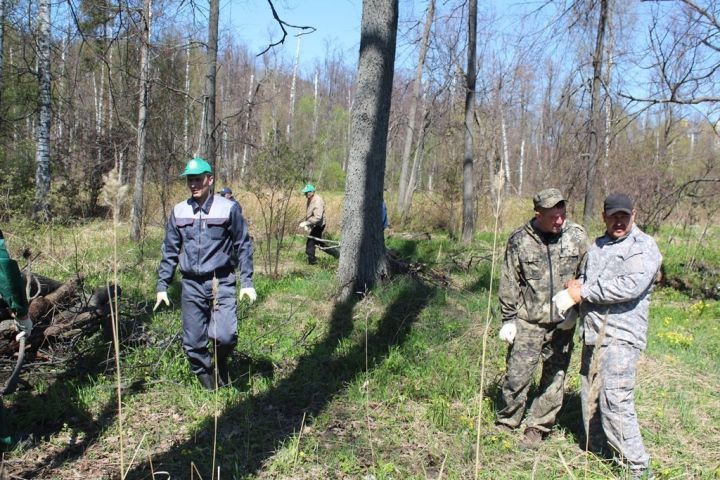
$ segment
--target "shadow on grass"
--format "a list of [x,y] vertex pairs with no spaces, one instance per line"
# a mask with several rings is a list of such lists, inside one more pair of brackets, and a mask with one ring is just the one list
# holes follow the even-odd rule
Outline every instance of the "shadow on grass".
[[392,250],[396,252],[399,257],[408,259],[413,258],[417,251],[418,242],[409,240],[393,240],[392,245]]
[[[117,396],[115,388],[99,413],[95,416],[81,407],[80,391],[86,386],[92,385],[95,379],[107,370],[103,364],[108,358],[107,345],[99,345],[90,352],[76,359],[70,367],[51,384],[47,391],[37,395],[33,395],[27,391],[18,392],[13,400],[13,405],[10,410],[4,412],[4,417],[11,420],[8,425],[18,446],[31,445],[40,440],[47,440],[66,430],[69,438],[65,439],[66,443],[41,464],[12,473],[19,478],[40,478],[47,469],[83,456],[89,446],[95,443],[115,422],[117,414]],[[125,387],[122,394],[124,400],[145,390],[144,380],[138,380]]]
[[[414,281],[408,281],[385,311],[376,331],[367,332],[367,343],[345,341],[354,331],[353,314],[358,299],[335,304],[331,315],[328,335],[306,354],[298,358],[296,369],[266,392],[248,398],[225,410],[218,418],[218,447],[216,466],[220,466],[223,478],[235,478],[256,473],[278,448],[300,431],[303,421],[308,424],[359,375],[365,371],[366,363],[371,368],[385,359],[391,346],[402,343],[420,314],[434,295],[435,289]],[[210,478],[214,425],[213,418],[208,418],[191,436],[189,440],[152,459],[153,471],[168,471],[172,477],[187,477],[193,462],[203,477]],[[149,464],[143,464],[130,473],[129,478],[152,478]]]
[[556,424],[572,435],[576,443],[579,447],[584,448],[585,444],[585,436],[583,427],[581,398],[579,391],[565,391],[563,405],[556,419]]

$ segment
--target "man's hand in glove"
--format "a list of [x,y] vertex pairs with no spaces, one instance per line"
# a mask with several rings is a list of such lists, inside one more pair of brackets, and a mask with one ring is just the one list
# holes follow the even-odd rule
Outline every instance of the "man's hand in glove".
[[311,230],[309,222],[305,221],[301,222],[300,221],[299,227],[304,229],[307,233],[308,232]]
[[570,289],[566,289],[560,291],[552,297],[552,302],[554,303],[555,309],[558,314],[561,318],[565,318],[565,312],[567,311],[576,304],[576,302],[570,293]]
[[29,338],[31,334],[33,325],[32,319],[27,315],[26,315],[19,319],[17,317],[15,320],[15,325],[17,329],[20,333],[15,337],[18,341],[22,336]]
[[499,338],[509,344],[513,344],[516,334],[517,328],[514,322],[505,322],[499,332]]
[[156,301],[156,302],[153,308],[153,311],[155,311],[161,303],[165,303],[166,306],[170,306],[170,302],[168,297],[167,292],[163,291],[164,292],[157,292]]
[[248,287],[244,288],[240,288],[240,300],[242,300],[245,295],[248,299],[250,304],[254,303],[254,302],[257,298],[257,294],[254,288],[252,287]]

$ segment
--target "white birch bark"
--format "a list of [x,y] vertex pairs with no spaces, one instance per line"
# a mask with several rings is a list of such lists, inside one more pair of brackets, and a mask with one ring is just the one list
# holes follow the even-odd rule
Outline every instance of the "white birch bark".
[[319,117],[318,112],[318,94],[319,76],[319,72],[316,70],[314,78],[314,93],[313,114],[313,118],[312,137],[313,141],[317,141],[318,121]]
[[502,104],[500,106],[501,136],[502,148],[503,163],[504,167],[505,192],[509,191],[511,185],[511,181],[510,162],[508,141],[507,130],[504,112]]
[[518,166],[518,195],[522,195],[523,188],[524,174],[525,152],[525,139],[523,138],[520,145],[520,150]]
[[297,75],[299,63],[300,53],[301,37],[297,37],[297,42],[296,53],[293,67],[293,71],[291,83],[289,102],[289,116],[286,128],[286,138],[291,142],[292,135],[296,97],[296,89]]
[[36,218],[49,218],[48,196],[51,182],[50,169],[50,139],[51,117],[52,112],[51,103],[50,41],[50,25],[51,13],[49,0],[39,0],[37,44],[39,91],[39,118],[36,141],[36,156],[35,197],[34,214]]
[[70,31],[69,26],[67,33],[62,40],[61,47],[59,85],[59,90],[61,99],[58,103],[57,108],[57,127],[56,135],[58,140],[62,142],[65,131],[65,118],[63,107],[64,103],[68,98],[67,94],[66,69],[66,62],[67,50],[69,46],[69,41]]
[[185,96],[183,128],[183,150],[186,155],[190,156],[190,138],[189,131],[191,111],[190,82],[190,61],[192,40],[188,38],[185,50],[185,75],[184,90]]
[[138,103],[137,138],[137,155],[133,196],[133,204],[131,216],[131,238],[136,241],[141,237],[142,220],[144,208],[144,186],[146,159],[146,147],[147,113],[150,90],[150,45],[152,22],[152,0],[143,0],[143,32],[140,56],[140,79]]
[[248,165],[249,147],[251,139],[250,136],[250,126],[253,107],[254,99],[254,74],[251,74],[247,97],[247,112],[245,117],[244,132],[243,153],[240,174],[241,179],[245,177],[246,171]]
[[0,102],[1,100],[1,95],[3,90],[4,82],[4,24],[6,12],[5,11],[5,0],[0,0]]
[[[604,108],[605,118],[603,163],[604,171],[608,171],[610,167],[610,150],[612,138],[612,124],[613,120],[612,115],[612,105],[608,96],[605,102]],[[608,7],[608,40],[606,50],[606,54],[607,62],[604,81],[606,90],[610,88],[610,84],[612,77],[612,71],[614,63],[614,30],[612,27],[612,2],[610,1]],[[608,176],[602,174],[604,191],[608,192]]]

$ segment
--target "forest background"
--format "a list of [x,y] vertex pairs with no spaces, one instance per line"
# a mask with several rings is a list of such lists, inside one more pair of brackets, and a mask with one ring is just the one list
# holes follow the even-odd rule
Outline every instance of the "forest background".
[[[207,452],[208,419],[258,416],[266,423],[257,440],[246,423],[223,434],[242,438],[241,451],[226,451],[222,464],[237,476],[274,475],[287,478],[368,474],[384,478],[477,477],[479,465],[499,451],[509,463],[514,440],[481,430],[495,405],[476,413],[494,393],[487,378],[500,372],[502,347],[490,340],[489,371],[459,365],[484,360],[488,329],[472,330],[492,318],[493,264],[509,231],[529,217],[528,198],[541,187],[558,187],[568,196],[572,217],[597,234],[598,202],[610,191],[625,190],[636,199],[640,225],[663,239],[669,272],[679,273],[654,319],[667,329],[664,345],[649,362],[676,352],[679,376],[707,386],[673,404],[680,415],[657,425],[654,453],[678,439],[666,432],[677,419],[690,436],[718,438],[712,411],[718,379],[704,368],[717,357],[717,335],[711,326],[718,286],[716,254],[706,243],[713,235],[718,206],[718,89],[720,6],[715,0],[639,1],[585,0],[512,4],[459,1],[400,2],[394,75],[389,94],[380,99],[387,113],[387,143],[378,172],[371,182],[372,201],[351,187],[358,75],[357,53],[327,45],[324,58],[303,64],[302,39],[322,27],[295,23],[290,2],[267,3],[277,28],[261,51],[240,41],[231,28],[217,29],[228,5],[145,0],[141,3],[95,1],[66,2],[0,0],[0,188],[0,218],[14,254],[29,245],[43,253],[35,266],[41,272],[64,278],[81,269],[89,282],[103,285],[119,258],[108,247],[108,230],[118,234],[127,265],[120,264],[127,334],[124,363],[151,389],[128,401],[142,420],[158,417],[183,426],[131,434],[122,426],[123,412],[112,414],[113,392],[107,382],[119,369],[101,360],[92,372],[68,370],[69,385],[39,379],[38,395],[20,394],[17,426],[38,423],[39,441],[17,447],[9,464],[16,472],[65,476],[96,467],[105,474],[124,476],[128,459],[110,445],[119,438],[150,435],[156,444],[139,443],[158,463],[205,464],[220,454],[215,445]],[[244,351],[254,354],[245,388],[217,399],[196,391],[187,399],[177,398],[190,385],[178,345],[158,339],[177,328],[177,311],[152,318],[142,299],[150,297],[159,239],[170,207],[187,194],[177,176],[185,161],[199,153],[215,166],[217,185],[233,187],[252,225],[262,305],[242,312],[249,317],[267,309],[260,325],[249,322]],[[392,216],[388,247],[407,261],[433,266],[392,284],[364,303],[335,304],[320,294],[337,288],[330,259],[310,274],[302,267],[298,237],[292,230],[304,207],[296,192],[306,180],[315,183],[330,205],[330,235],[344,243],[353,240],[343,232],[345,218],[375,218],[383,191]],[[412,439],[399,460],[383,456],[375,431],[391,424],[370,422],[372,408],[379,415],[410,397],[418,411],[403,410],[409,421],[392,424],[414,432],[418,415],[435,426],[423,434],[447,440],[446,445]],[[695,444],[664,460],[668,476],[717,476],[718,453]],[[576,451],[572,460],[554,456],[543,468],[554,475],[623,475],[595,459],[590,464]],[[412,365],[436,354],[445,338],[458,359],[446,361],[446,382]],[[372,403],[367,388],[373,362],[381,365],[374,380],[389,388],[399,371],[404,379],[390,402]],[[81,407],[60,407],[62,422],[39,414],[43,400],[71,396]],[[102,339],[92,339],[80,352],[72,349],[62,361],[76,365],[102,354]],[[327,429],[302,450],[306,414]],[[337,375],[329,386],[308,380],[320,364]],[[685,328],[700,318],[708,334],[698,343]],[[305,307],[311,312],[284,337],[275,337]],[[345,441],[349,412],[360,416],[348,422],[368,436]],[[288,410],[279,416],[256,406],[269,398]],[[564,447],[578,442],[570,426],[555,439]],[[483,350],[454,351],[469,334]],[[71,446],[76,442],[104,460],[96,464]],[[356,202],[366,215],[342,216],[343,209]],[[173,397],[147,413],[148,398]],[[678,393],[660,379],[653,393]],[[365,340],[345,322],[364,322]],[[403,239],[402,232],[424,232],[428,246],[414,236]],[[127,474],[142,476],[153,469],[151,462]],[[476,415],[477,442],[466,442]],[[332,362],[336,358],[352,359],[346,370]],[[295,393],[309,405],[295,405],[287,397]],[[321,416],[353,405],[334,419]],[[320,296],[303,308],[301,297]],[[528,459],[513,470],[521,478]],[[387,453],[397,446],[388,433]],[[27,457],[48,458],[45,467]],[[454,318],[438,327],[432,320]],[[150,371],[142,363],[159,362]]]

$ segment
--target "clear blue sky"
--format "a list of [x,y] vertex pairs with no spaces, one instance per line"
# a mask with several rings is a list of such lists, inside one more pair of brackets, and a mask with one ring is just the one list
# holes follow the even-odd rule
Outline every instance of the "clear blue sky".
[[[280,18],[289,24],[316,27],[316,32],[301,37],[301,64],[303,69],[309,69],[318,61],[322,61],[326,56],[327,49],[341,51],[347,64],[353,65],[357,62],[360,34],[362,0],[272,0]],[[271,43],[279,41],[282,37],[282,32],[274,19],[267,0],[223,0],[221,4],[221,28],[226,32],[231,32],[239,43],[249,46],[251,52],[260,53]],[[297,40],[294,35],[301,31],[286,27],[288,34],[284,44],[276,47],[287,59],[293,59],[297,46]]]

